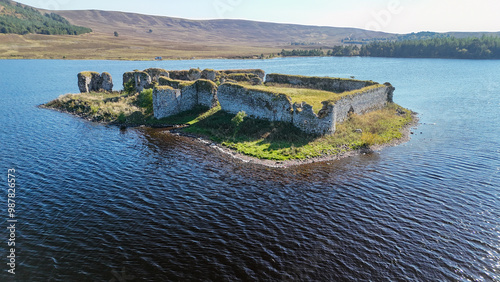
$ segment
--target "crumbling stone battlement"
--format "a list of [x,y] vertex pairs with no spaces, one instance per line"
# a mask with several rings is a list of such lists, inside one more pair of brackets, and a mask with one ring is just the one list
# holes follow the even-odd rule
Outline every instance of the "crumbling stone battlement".
[[[132,80],[137,91],[147,88],[153,88],[153,105],[155,117],[159,119],[193,109],[196,105],[201,105],[211,108],[220,104],[222,110],[234,114],[243,111],[251,117],[273,121],[289,122],[306,133],[322,135],[335,133],[336,124],[345,121],[351,113],[362,114],[379,109],[391,102],[395,88],[388,83],[382,85],[372,81],[363,81],[350,79],[273,74],[267,75],[266,86],[253,87],[252,84],[262,84],[262,79],[266,74],[261,70],[226,70],[218,71],[207,69],[202,71],[195,69],[180,71],[168,71],[161,69],[150,69],[143,71],[136,71],[124,74],[124,83]],[[323,108],[316,112],[311,105],[306,102],[292,102],[292,98],[285,93],[281,93],[274,86],[293,88],[304,88],[321,90],[331,92],[332,98],[322,102]]]
[[242,85],[233,83],[225,83],[218,87],[218,93],[217,93],[221,107],[224,111],[235,114],[243,110],[248,115],[257,118],[265,119],[271,121],[279,121],[292,122],[293,118],[292,99],[286,95],[273,93],[272,91],[264,91],[251,89]]
[[[218,71],[210,69],[206,69],[202,71],[200,69],[180,70],[173,70],[169,71],[158,68],[152,68],[142,71],[136,70],[132,72],[126,72],[123,76],[123,86],[133,80],[133,86],[138,93],[144,89],[153,88],[156,83],[159,83],[161,77],[164,77],[179,81],[195,81],[201,79],[209,80],[221,84],[225,82],[250,82],[253,84],[262,84],[265,74],[263,70],[257,69],[227,70],[222,70]],[[146,74],[150,77],[148,78],[145,74]]]
[[110,74],[106,72],[101,73],[89,71],[85,71],[81,72],[77,75],[78,79],[78,86],[81,93],[98,92],[106,91],[108,92],[112,91],[113,85],[112,78]]
[[218,102],[217,93],[217,85],[212,81],[201,79],[191,83],[180,84],[176,84],[177,81],[163,77],[159,80],[164,83],[171,83],[171,85],[164,85],[156,86],[153,91],[153,108],[155,118],[159,119],[177,114],[194,108],[195,106],[200,105],[210,108],[216,107]]
[[286,95],[275,91],[271,85],[268,90],[255,89],[250,86],[231,83],[225,83],[218,87],[218,97],[222,110],[234,114],[244,110],[247,115],[257,118],[273,121],[290,122],[303,131],[307,133],[322,135],[333,134],[336,128],[336,124],[345,121],[351,113],[362,114],[379,109],[391,102],[395,88],[388,83],[383,85],[370,81],[362,81],[343,79],[294,76],[273,74],[266,77],[272,81],[266,81],[266,85],[278,84],[283,87],[287,85],[303,88],[317,89],[332,92],[332,99],[321,102],[323,106],[317,114],[311,105],[305,102],[292,103],[292,99]]
[[218,88],[218,97],[222,110],[234,114],[244,110],[247,115],[257,118],[273,121],[279,121],[290,122],[303,131],[309,133],[321,135],[332,134],[335,132],[336,124],[345,121],[350,113],[362,114],[382,108],[391,99],[394,88],[390,84],[371,86],[360,89],[350,95],[346,95],[335,101],[324,101],[322,109],[316,114],[312,106],[305,102],[293,103],[290,97],[276,92],[252,89],[251,87],[230,83],[225,83]]
[[350,79],[339,78],[321,77],[312,77],[295,75],[273,74],[268,74],[266,77],[266,83],[269,84],[273,83],[280,84],[287,84],[299,87],[306,88],[328,91],[338,93],[355,90],[361,89],[378,83],[371,81],[365,81]]

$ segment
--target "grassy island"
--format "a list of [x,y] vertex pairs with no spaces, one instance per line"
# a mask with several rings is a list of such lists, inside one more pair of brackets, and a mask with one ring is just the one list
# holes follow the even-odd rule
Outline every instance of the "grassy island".
[[[236,115],[227,113],[221,110],[220,105],[211,109],[199,106],[193,109],[167,118],[155,119],[153,115],[152,94],[152,89],[146,89],[139,93],[127,93],[123,92],[70,94],[64,95],[42,106],[73,114],[92,121],[101,122],[123,126],[137,126],[142,125],[156,127],[166,127],[178,125],[182,125],[177,132],[204,137],[236,151],[242,154],[262,159],[281,161],[290,160],[301,160],[324,156],[334,156],[350,151],[369,147],[373,145],[382,145],[403,137],[403,129],[413,122],[412,112],[393,103],[388,103],[385,108],[362,115],[351,114],[346,121],[337,125],[336,133],[322,136],[311,134],[306,134],[288,122],[274,122],[258,119],[249,118],[242,112]],[[312,104],[316,104],[325,93],[319,90],[310,90],[307,95]],[[292,89],[282,89],[276,88],[276,92],[292,92],[297,94],[294,99],[304,94],[304,90]],[[271,88],[264,86],[254,86],[258,88]]]

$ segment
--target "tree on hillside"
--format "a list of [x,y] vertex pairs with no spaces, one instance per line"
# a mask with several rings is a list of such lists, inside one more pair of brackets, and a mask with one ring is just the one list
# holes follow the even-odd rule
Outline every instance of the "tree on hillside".
[[77,35],[85,33],[92,32],[92,30],[88,28],[72,25],[63,17],[54,13],[47,13],[43,14],[38,10],[28,6],[24,6],[18,3],[15,5],[11,2],[2,0],[2,13],[0,13],[0,33],[11,33],[24,35],[30,33],[53,35]]

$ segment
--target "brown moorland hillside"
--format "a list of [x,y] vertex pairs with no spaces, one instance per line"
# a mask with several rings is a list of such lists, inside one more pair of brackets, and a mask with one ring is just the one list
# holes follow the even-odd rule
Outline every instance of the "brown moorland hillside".
[[[76,11],[50,11],[38,9],[43,13],[54,12],[64,17],[72,24],[92,28],[92,33],[75,36],[26,34],[28,35],[0,34],[0,58],[41,58],[96,59],[149,60],[159,56],[165,59],[190,58],[218,58],[256,57],[262,54],[267,55],[280,52],[284,48],[292,48],[291,42],[302,42],[315,43],[309,48],[318,48],[318,46],[329,46],[341,44],[341,40],[347,37],[366,38],[390,37],[395,35],[379,32],[368,31],[352,28],[340,28],[271,23],[241,20],[194,20],[120,12],[92,10]],[[113,36],[116,31],[119,36]]]
[[[53,11],[38,9],[43,13],[56,13],[67,19],[71,24],[91,28],[94,32],[75,36],[71,35],[51,35],[29,34],[24,35],[8,34],[0,34],[0,58],[57,59],[102,59],[125,60],[151,60],[159,56],[165,59],[214,58],[256,58],[262,54],[266,56],[279,53],[283,49],[326,48],[341,44],[342,39],[349,38],[360,39],[396,38],[398,34],[369,31],[360,29],[271,23],[243,20],[195,20],[121,12],[93,10]],[[500,35],[500,33],[462,32],[451,32],[445,34],[458,37],[480,36],[484,34],[491,35]],[[290,43],[306,43],[306,45],[294,46]],[[0,15],[2,6],[0,1]],[[113,36],[116,31],[118,36]]]

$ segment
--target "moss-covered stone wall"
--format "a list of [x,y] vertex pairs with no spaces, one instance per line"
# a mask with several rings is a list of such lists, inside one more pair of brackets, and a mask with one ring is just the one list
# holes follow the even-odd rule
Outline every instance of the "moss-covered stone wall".
[[217,85],[212,81],[200,79],[195,82],[185,82],[177,80],[173,80],[161,76],[159,80],[160,86],[155,87],[153,91],[153,108],[155,118],[159,119],[180,113],[194,108],[195,106],[200,105],[210,108],[216,107],[218,103],[217,94]]
[[98,72],[88,71],[84,71],[77,74],[78,82],[78,86],[81,93],[100,92],[104,91],[108,92],[112,91],[113,85],[112,78],[110,74],[106,72],[99,74]]
[[336,123],[343,122],[348,116],[350,112],[361,114],[382,108],[388,102],[392,102],[392,95],[394,88],[389,85],[378,85],[378,87],[372,87],[368,86],[343,97],[334,102],[328,101],[323,101],[323,107],[318,114],[315,113],[312,106],[305,102],[297,103],[292,103],[291,98],[283,94],[274,93],[271,86],[269,91],[257,90],[243,85],[231,83],[223,83],[219,88],[217,94],[222,110],[234,114],[244,110],[247,115],[257,118],[273,121],[277,121],[290,122],[303,131],[307,133],[322,135],[333,134],[335,131]]
[[293,111],[291,98],[283,94],[277,94],[270,91],[262,91],[251,89],[239,84],[231,83],[225,83],[219,86],[217,94],[222,110],[234,114],[243,111],[248,115],[257,118],[273,121],[279,121],[292,122],[292,117]]
[[334,92],[338,93],[355,90],[361,89],[365,87],[377,84],[376,82],[370,81],[363,81],[359,80],[338,78],[322,77],[312,77],[295,75],[273,74],[268,74],[266,77],[266,83],[269,84],[275,83],[278,84],[286,84],[298,87],[308,88]]
[[[265,74],[260,70],[229,70],[221,71],[192,69],[191,71],[166,71],[170,77],[162,76],[157,77],[158,86],[154,88],[154,113],[156,118],[161,118],[176,114],[191,109],[197,105],[201,105],[211,108],[220,103],[222,110],[234,114],[243,111],[248,115],[257,118],[273,121],[289,122],[305,132],[319,135],[334,134],[337,123],[345,121],[350,113],[362,114],[382,108],[388,102],[392,102],[394,87],[388,83],[382,85],[372,81],[363,81],[350,79],[300,76],[275,74],[268,74],[266,84],[271,87],[258,88],[243,84],[227,82],[219,86],[211,79],[198,79],[194,81],[189,80],[196,78],[213,78],[217,81],[224,77],[247,82],[252,79],[258,79]],[[305,102],[292,103],[292,99],[285,94],[273,91],[272,85],[317,89],[331,92],[333,99],[322,102],[323,108],[316,114],[312,106]],[[134,72],[135,79],[140,76],[138,83],[151,75],[144,72]],[[130,77],[130,73],[123,76]]]

